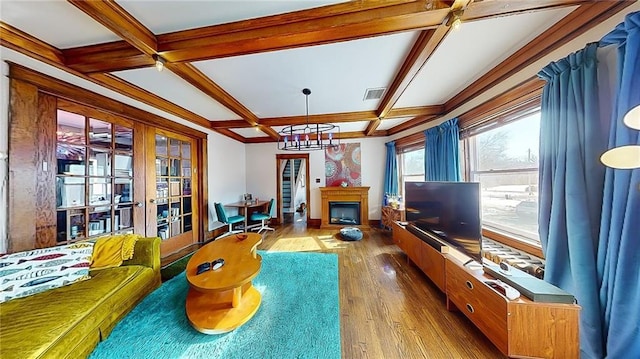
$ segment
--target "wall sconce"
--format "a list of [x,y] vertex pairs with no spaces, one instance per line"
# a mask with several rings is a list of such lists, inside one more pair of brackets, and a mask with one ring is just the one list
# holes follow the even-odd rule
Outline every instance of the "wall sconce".
[[[631,169],[640,168],[640,145],[626,145],[613,148],[606,151],[600,158],[600,160],[605,166],[617,169]],[[630,128],[637,130],[640,130],[640,104],[630,110],[623,119],[623,123]]]
[[460,27],[462,23],[461,19],[464,12],[464,10],[456,10],[451,12],[448,19],[446,23],[446,26],[450,27],[454,30],[458,30]]
[[166,62],[163,58],[156,54],[153,54],[152,57],[155,62],[155,66],[158,71],[160,72],[163,70],[165,62]]

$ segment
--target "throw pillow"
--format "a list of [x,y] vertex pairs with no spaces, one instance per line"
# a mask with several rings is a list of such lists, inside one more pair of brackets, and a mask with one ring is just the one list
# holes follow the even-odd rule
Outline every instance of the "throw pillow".
[[80,281],[89,279],[89,266],[94,245],[87,242],[61,246],[39,249],[9,254],[0,257],[0,303],[10,300],[27,296]]
[[101,269],[120,266],[124,260],[132,259],[134,252],[135,242],[141,237],[136,234],[125,234],[123,235],[118,235],[103,237],[96,240],[90,267],[92,269]]

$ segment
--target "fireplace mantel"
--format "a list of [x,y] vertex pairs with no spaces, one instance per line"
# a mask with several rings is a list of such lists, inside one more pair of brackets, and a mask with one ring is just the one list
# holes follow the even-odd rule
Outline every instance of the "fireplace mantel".
[[356,226],[365,229],[369,228],[368,211],[369,213],[368,202],[368,192],[370,187],[320,187],[322,204],[321,223],[320,228],[337,228],[344,227],[344,225],[331,224],[329,220],[329,202],[360,202],[360,216],[361,224]]

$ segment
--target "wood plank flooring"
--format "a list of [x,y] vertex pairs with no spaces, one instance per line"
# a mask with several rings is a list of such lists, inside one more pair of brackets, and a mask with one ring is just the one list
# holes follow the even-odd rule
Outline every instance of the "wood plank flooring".
[[445,296],[406,256],[392,241],[390,232],[375,228],[365,232],[363,240],[358,242],[346,242],[339,239],[336,230],[307,229],[305,223],[297,224],[280,226],[265,235],[259,249],[275,251],[312,251],[334,253],[338,254],[339,262],[342,358],[357,358],[385,359],[394,358],[506,358],[462,313],[446,311]]

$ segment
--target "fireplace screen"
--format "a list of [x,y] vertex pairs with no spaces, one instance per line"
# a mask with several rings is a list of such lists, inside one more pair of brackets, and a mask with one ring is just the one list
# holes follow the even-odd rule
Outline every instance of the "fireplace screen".
[[333,202],[329,201],[329,214],[330,224],[360,225],[360,202]]

